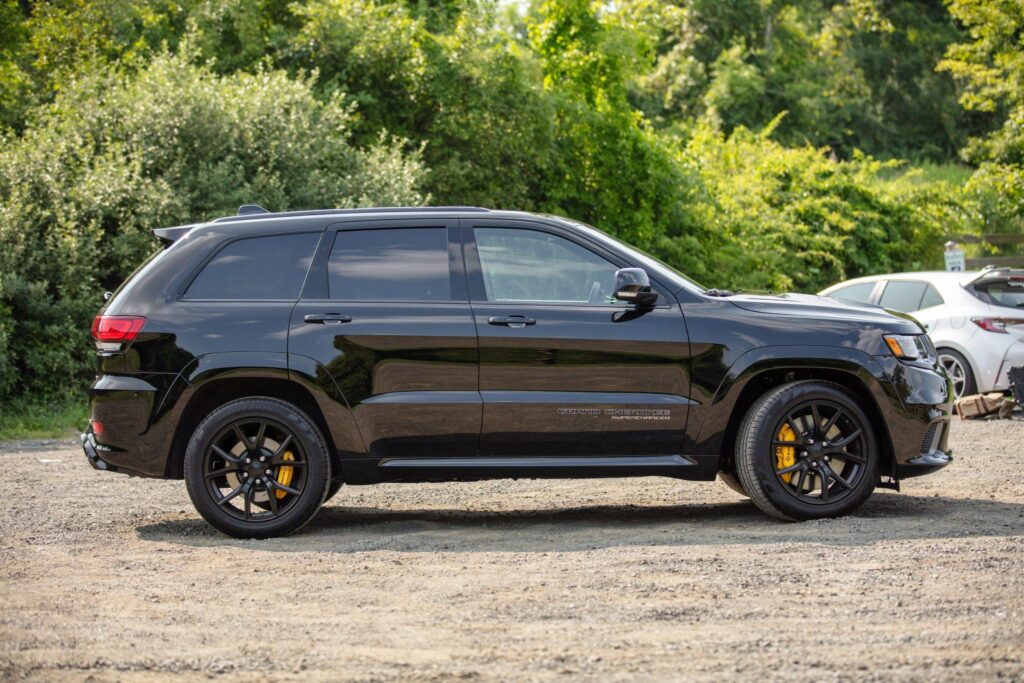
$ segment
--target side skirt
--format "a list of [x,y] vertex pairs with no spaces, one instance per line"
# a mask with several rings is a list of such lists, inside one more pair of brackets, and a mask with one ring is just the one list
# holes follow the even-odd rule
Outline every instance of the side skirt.
[[692,480],[712,480],[717,472],[718,458],[714,456],[688,456],[676,454],[672,455],[569,457],[510,456],[494,457],[354,459],[342,461],[343,474],[348,484],[367,484],[383,482],[418,482],[471,481],[498,479],[589,478],[661,476]]

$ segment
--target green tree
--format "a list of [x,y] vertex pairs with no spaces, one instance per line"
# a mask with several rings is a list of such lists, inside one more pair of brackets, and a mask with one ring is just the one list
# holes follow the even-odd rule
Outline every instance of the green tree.
[[1003,121],[1002,126],[989,136],[974,138],[966,151],[967,158],[1015,164],[1024,164],[1024,4],[1017,0],[952,0],[948,9],[967,29],[971,41],[951,44],[944,60],[939,63],[938,70],[950,72],[964,89],[959,101],[967,110],[996,113]]
[[401,144],[384,139],[362,150],[349,144],[351,112],[338,97],[317,101],[310,79],[292,79],[279,70],[224,76],[190,62],[188,49],[177,55],[158,54],[146,67],[132,74],[110,68],[67,82],[52,105],[34,111],[22,136],[7,135],[0,147],[0,272],[4,273],[0,311],[10,311],[0,335],[6,334],[6,356],[0,363],[20,374],[17,392],[41,397],[77,386],[67,380],[87,377],[93,361],[88,340],[89,321],[102,302],[102,290],[115,288],[156,245],[148,230],[231,213],[242,203],[256,202],[281,210],[326,206],[415,205],[426,199],[416,188],[423,172],[418,158],[400,153]]

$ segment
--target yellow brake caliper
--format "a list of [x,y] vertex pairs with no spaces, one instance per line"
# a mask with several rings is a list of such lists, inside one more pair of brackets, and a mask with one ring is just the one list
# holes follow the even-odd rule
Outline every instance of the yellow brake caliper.
[[[275,479],[280,485],[289,486],[292,480],[294,473],[294,467],[287,466],[283,466],[278,468]],[[282,457],[283,460],[290,461],[295,460],[291,451],[287,451]],[[288,494],[284,491],[276,489],[275,494],[278,499],[282,499]]]
[[[784,469],[791,466],[795,463],[795,447],[791,446],[777,446],[775,452],[778,470]],[[793,430],[788,424],[784,424],[777,434],[777,440],[782,441],[795,441],[797,436]],[[792,473],[787,473],[780,476],[788,484],[792,477]]]

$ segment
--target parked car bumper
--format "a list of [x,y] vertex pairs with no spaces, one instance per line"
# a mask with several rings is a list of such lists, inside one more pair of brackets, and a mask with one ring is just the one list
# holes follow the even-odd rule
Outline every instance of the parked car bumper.
[[1014,367],[1024,366],[1024,341],[1017,341],[1007,349],[1002,360],[997,376],[994,387],[995,390],[1005,391],[1010,389],[1009,378],[1009,370]]

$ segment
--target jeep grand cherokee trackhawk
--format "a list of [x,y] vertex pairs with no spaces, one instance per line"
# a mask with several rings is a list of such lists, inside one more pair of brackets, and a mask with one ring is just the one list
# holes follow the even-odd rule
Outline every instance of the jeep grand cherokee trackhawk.
[[213,222],[154,230],[166,247],[143,264],[113,295],[93,323],[99,371],[90,391],[92,418],[81,443],[96,468],[152,477],[183,478],[196,509],[211,524],[231,536],[270,537],[297,530],[344,484],[556,477],[665,476],[696,480],[720,479],[774,518],[794,520],[839,516],[857,509],[878,485],[896,488],[900,479],[928,473],[949,464],[948,435],[951,386],[924,331],[911,317],[810,295],[743,295],[703,288],[667,266],[589,226],[561,218],[463,207],[307,211],[273,214],[251,205]]

